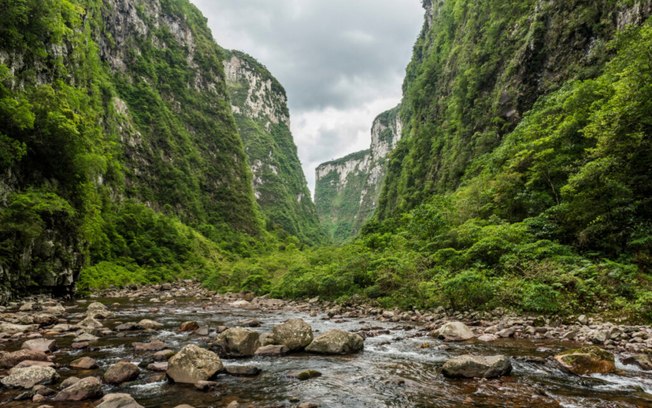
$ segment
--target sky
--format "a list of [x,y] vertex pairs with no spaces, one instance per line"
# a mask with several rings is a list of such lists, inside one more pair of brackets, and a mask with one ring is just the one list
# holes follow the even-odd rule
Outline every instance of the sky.
[[288,96],[293,134],[310,190],[314,191],[315,168],[320,164],[370,147],[370,126],[377,115],[397,105],[401,98],[401,89],[406,67],[411,57],[412,49],[422,25],[424,12],[420,0],[191,0],[205,15],[216,40],[222,47],[244,51],[263,63],[285,88]]

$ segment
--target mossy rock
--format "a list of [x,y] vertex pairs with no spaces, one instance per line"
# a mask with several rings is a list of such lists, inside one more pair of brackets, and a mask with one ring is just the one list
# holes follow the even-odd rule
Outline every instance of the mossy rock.
[[585,347],[579,349],[566,351],[555,356],[555,360],[565,369],[572,373],[577,375],[598,374],[606,374],[616,372],[614,355],[598,347]]

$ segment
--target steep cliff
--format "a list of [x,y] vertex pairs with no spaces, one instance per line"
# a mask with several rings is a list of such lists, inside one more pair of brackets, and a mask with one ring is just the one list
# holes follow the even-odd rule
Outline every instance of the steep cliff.
[[398,114],[400,106],[379,115],[374,121],[371,130],[371,146],[369,150],[358,152],[337,160],[321,164],[316,170],[316,186],[315,199],[320,220],[325,227],[330,238],[338,243],[355,235],[366,221],[374,214],[379,196],[386,172],[386,159],[401,138],[402,126]]
[[253,176],[253,185],[256,198],[266,218],[268,229],[295,236],[304,242],[314,244],[322,241],[324,237],[299,159],[290,128],[290,118],[285,90],[266,68],[252,57],[240,52],[232,51],[227,54],[224,61],[227,82],[235,118],[244,143]]
[[252,178],[227,95],[220,49],[214,42],[202,14],[186,0],[29,0],[18,2],[3,0],[0,4],[0,142],[0,284],[3,298],[13,290],[69,290],[84,265],[117,262],[121,268],[157,268],[160,274],[182,270],[209,252],[205,244],[217,251],[198,231],[231,250],[262,230],[251,187]]
[[408,68],[404,86],[403,118],[407,137],[397,150],[390,167],[385,190],[380,201],[379,214],[381,219],[408,210],[424,202],[434,194],[452,191],[477,170],[472,161],[496,149],[541,97],[557,90],[569,81],[593,78],[599,75],[613,53],[613,48],[606,44],[629,25],[640,25],[651,14],[652,4],[649,0],[585,0],[559,1],[529,0],[514,2],[499,0],[464,1],[423,0],[427,18],[423,30],[414,48],[413,59]]

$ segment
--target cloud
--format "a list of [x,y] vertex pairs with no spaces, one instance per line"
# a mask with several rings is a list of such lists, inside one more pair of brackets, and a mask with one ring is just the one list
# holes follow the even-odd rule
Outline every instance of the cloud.
[[376,115],[400,102],[402,80],[413,46],[423,22],[423,11],[418,0],[191,0],[205,15],[217,41],[223,47],[245,51],[267,66],[285,87],[288,94],[294,136],[310,188],[314,187],[314,169],[319,163],[369,147],[371,122]]

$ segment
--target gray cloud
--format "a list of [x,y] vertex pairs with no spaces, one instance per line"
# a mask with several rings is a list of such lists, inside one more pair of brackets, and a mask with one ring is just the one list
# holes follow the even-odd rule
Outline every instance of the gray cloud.
[[371,122],[377,114],[396,105],[400,99],[402,81],[412,48],[423,21],[421,0],[191,0],[206,16],[217,42],[224,47],[246,51],[267,66],[287,90],[292,118],[294,135],[310,186],[314,183],[314,168],[320,163],[368,147]]

